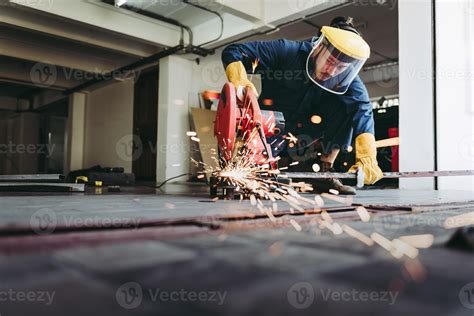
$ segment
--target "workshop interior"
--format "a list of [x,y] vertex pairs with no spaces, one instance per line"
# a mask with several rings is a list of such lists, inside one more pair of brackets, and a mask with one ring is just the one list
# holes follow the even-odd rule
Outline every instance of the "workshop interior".
[[0,284],[0,315],[346,315],[353,314],[378,315],[472,315],[474,311],[474,67],[474,0],[0,0]]

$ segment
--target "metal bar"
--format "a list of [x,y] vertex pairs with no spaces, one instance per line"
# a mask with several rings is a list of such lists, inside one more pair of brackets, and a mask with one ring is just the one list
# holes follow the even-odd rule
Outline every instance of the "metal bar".
[[428,177],[435,177],[458,176],[470,176],[474,175],[474,170],[459,170],[455,171],[438,171],[416,172],[398,172],[384,173],[384,177],[387,178],[405,178]]
[[350,173],[346,173],[324,172],[317,172],[319,173],[313,172],[288,172],[283,174],[287,175],[290,178],[301,178],[322,179],[328,179],[332,178],[345,179],[356,179],[356,174]]
[[85,184],[56,183],[39,183],[19,182],[13,183],[15,182],[2,182],[0,185],[0,192],[19,192],[17,191],[25,192],[31,192],[29,191],[38,192],[36,191],[45,192],[54,192],[58,191],[73,192],[85,192]]
[[[428,177],[435,177],[458,176],[474,176],[474,170],[457,170],[455,171],[441,171],[401,172],[388,172],[383,174],[385,178],[405,178]],[[300,178],[323,179],[333,178],[344,179],[357,179],[357,173],[342,173],[322,172],[318,173],[312,172],[289,172],[284,174],[291,178]]]
[[61,174],[27,174],[23,175],[0,175],[0,182],[4,182],[9,181],[7,182],[26,181],[34,182],[39,181],[63,181],[65,177]]

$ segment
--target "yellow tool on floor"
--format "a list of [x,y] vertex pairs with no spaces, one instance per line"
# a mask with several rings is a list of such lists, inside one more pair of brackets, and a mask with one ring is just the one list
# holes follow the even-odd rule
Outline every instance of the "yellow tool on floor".
[[[90,184],[87,176],[77,176],[75,182],[78,183]],[[97,187],[101,187],[103,186],[103,182],[101,181],[94,181],[94,186]]]

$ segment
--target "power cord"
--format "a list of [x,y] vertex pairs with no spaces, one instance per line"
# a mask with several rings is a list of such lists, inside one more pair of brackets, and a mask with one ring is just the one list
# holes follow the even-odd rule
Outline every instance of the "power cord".
[[170,181],[181,177],[193,175],[194,174],[188,173],[184,173],[186,174],[183,174],[169,178],[170,179],[167,179],[158,186],[155,186],[156,189],[160,189],[162,187],[168,182]]

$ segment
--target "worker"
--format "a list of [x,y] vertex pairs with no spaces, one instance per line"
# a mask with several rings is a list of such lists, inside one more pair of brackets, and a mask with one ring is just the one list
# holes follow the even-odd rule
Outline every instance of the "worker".
[[[291,41],[285,39],[232,44],[223,49],[222,58],[228,80],[236,87],[238,96],[242,89],[253,89],[258,96],[256,88],[248,78],[247,73],[254,71],[262,76],[262,90],[259,96],[259,104],[263,109],[283,112],[286,122],[286,131],[297,136],[299,145],[292,148],[287,146],[281,154],[294,158],[295,153],[305,152],[303,161],[313,163],[317,158],[320,163],[320,170],[324,172],[333,171],[333,165],[341,149],[350,151],[353,137],[355,140],[355,164],[348,170],[353,173],[362,166],[365,176],[365,184],[373,184],[382,178],[383,174],[377,163],[372,106],[365,86],[357,74],[370,56],[370,48],[353,25],[352,18],[337,17],[327,26],[322,27],[319,35],[308,41]],[[341,194],[357,194],[353,187],[345,185],[337,179],[327,179],[317,184],[319,191],[337,190]]]

